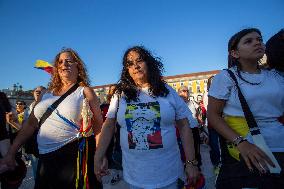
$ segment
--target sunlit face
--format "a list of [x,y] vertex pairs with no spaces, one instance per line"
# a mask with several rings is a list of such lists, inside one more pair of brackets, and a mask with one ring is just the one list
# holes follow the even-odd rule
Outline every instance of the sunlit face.
[[116,87],[117,86],[111,86],[109,89],[108,95],[109,94],[113,95],[115,91]]
[[189,90],[188,89],[184,87],[185,88],[181,88],[178,92],[179,96],[183,98],[185,102],[186,101],[187,101],[189,97]]
[[237,50],[232,50],[230,54],[241,62],[243,61],[241,60],[251,60],[256,61],[262,58],[265,52],[265,46],[263,42],[262,37],[256,32],[252,32],[248,34],[241,38],[237,46]]
[[202,96],[198,95],[197,97],[197,101],[199,104],[202,100]]
[[129,74],[136,84],[138,83],[143,84],[143,83],[147,83],[147,76],[148,72],[147,69],[147,65],[145,61],[141,59],[140,55],[136,52],[131,50],[127,56],[127,66]]
[[69,52],[65,52],[61,54],[60,54],[58,62],[58,72],[61,79],[65,78],[70,79],[77,79],[78,73],[78,69],[77,64]]
[[45,89],[41,87],[37,87],[33,92],[33,94],[35,101],[38,101],[43,94],[44,94],[46,90]]
[[22,102],[17,102],[16,105],[16,109],[17,113],[19,113],[23,112],[25,108],[25,104]]

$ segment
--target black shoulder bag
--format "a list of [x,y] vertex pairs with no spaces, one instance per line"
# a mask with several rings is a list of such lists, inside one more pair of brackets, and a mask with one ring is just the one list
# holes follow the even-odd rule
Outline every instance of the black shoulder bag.
[[41,118],[39,122],[38,127],[31,137],[28,139],[24,146],[26,153],[31,154],[32,154],[37,157],[39,156],[39,153],[37,139],[38,132],[41,126],[52,113],[64,99],[76,90],[79,86],[79,84],[77,83],[74,85],[65,93],[49,107],[48,107],[46,111]]

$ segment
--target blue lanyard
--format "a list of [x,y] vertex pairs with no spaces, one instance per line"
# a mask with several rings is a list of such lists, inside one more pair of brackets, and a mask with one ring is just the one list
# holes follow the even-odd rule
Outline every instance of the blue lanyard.
[[69,125],[78,130],[80,130],[80,127],[79,127],[73,122],[65,117],[59,113],[57,109],[54,109],[51,107],[48,108],[55,110],[54,111],[59,117],[60,118],[64,121]]

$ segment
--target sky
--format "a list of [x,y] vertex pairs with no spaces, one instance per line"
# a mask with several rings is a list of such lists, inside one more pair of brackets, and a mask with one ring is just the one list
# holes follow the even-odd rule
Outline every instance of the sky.
[[161,58],[165,69],[164,75],[167,76],[227,68],[227,42],[232,35],[242,29],[249,27],[256,27],[262,31],[264,42],[284,27],[284,0],[278,0],[156,0],[53,0],[0,0],[0,89],[12,88],[13,84],[22,85],[24,90],[28,90],[40,85],[47,86],[51,76],[44,71],[33,68],[36,60],[41,59],[51,63],[58,52],[64,47],[70,47],[76,50],[86,64],[92,86],[103,85],[118,82],[122,66],[122,56],[127,49],[135,45],[142,45],[151,50],[154,55]]

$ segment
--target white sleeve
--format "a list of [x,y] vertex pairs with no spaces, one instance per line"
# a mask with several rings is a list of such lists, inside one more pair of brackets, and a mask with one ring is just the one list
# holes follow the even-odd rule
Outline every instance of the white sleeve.
[[110,105],[108,111],[106,115],[107,118],[116,118],[117,111],[119,100],[118,100],[119,98],[117,94],[114,94],[111,99]]
[[168,87],[169,91],[169,96],[170,94],[173,98],[174,102],[173,104],[175,109],[175,120],[181,120],[179,119],[189,118],[190,115],[191,117],[191,113],[189,109],[183,99],[179,96],[175,90],[170,87]]
[[224,70],[222,70],[219,74],[215,75],[212,81],[209,91],[208,96],[211,96],[215,98],[224,100],[228,100],[233,86],[234,85],[233,82],[228,74],[228,72]]

